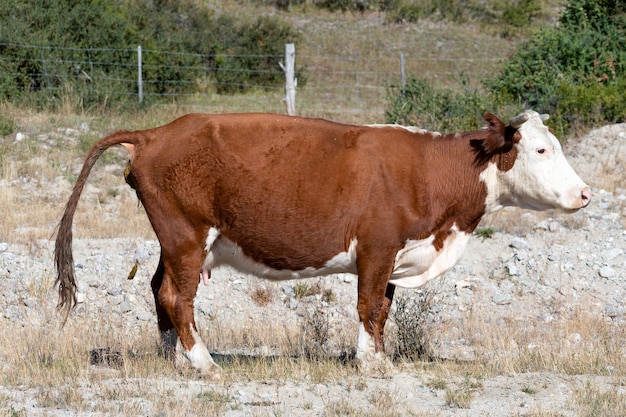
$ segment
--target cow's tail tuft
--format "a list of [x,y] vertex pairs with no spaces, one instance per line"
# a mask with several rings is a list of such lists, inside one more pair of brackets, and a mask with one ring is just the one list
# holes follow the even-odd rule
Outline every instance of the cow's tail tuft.
[[55,283],[58,287],[59,300],[57,306],[58,310],[62,311],[64,315],[63,324],[67,321],[68,316],[77,303],[76,290],[76,282],[74,272],[74,263],[72,249],[72,228],[73,220],[80,196],[92,168],[101,155],[109,148],[116,145],[129,144],[134,146],[139,142],[140,136],[139,132],[120,131],[98,141],[89,151],[65,208],[63,216],[58,226],[58,231],[55,243],[55,264],[57,272]]

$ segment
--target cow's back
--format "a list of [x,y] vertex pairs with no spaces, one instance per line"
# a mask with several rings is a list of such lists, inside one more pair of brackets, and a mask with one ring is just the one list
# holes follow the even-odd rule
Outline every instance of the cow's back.
[[[150,202],[158,201],[154,210],[162,210],[164,201],[175,204],[180,215],[200,220],[205,228],[217,228],[223,236],[235,242],[245,250],[258,252],[252,256],[258,261],[286,269],[296,268],[301,265],[318,267],[338,253],[346,251],[360,228],[367,227],[364,223],[380,174],[381,148],[378,142],[366,134],[371,128],[341,124],[320,120],[268,114],[247,114],[243,115],[188,115],[160,128],[145,131],[145,146],[138,146],[131,164],[131,176],[150,217]],[[389,141],[388,149],[394,148]]]

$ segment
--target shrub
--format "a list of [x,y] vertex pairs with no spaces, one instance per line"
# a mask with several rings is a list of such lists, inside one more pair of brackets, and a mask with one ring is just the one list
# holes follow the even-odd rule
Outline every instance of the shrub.
[[413,298],[405,297],[400,297],[395,300],[395,310],[393,317],[397,330],[397,343],[396,356],[412,360],[432,360],[434,357],[434,349],[435,345],[432,339],[432,324],[429,317],[434,301],[435,292],[431,289],[427,288],[423,288],[415,293],[417,295]]
[[253,22],[243,22],[226,14],[216,17],[212,9],[195,0],[182,0],[138,2],[108,2],[85,0],[63,1],[35,0],[7,0],[0,3],[0,31],[3,35],[0,51],[0,98],[33,101],[40,107],[59,106],[67,93],[80,98],[71,101],[84,109],[96,105],[109,105],[127,100],[137,90],[136,47],[141,45],[144,52],[142,57],[143,91],[147,101],[158,95],[194,93],[208,77],[224,83],[219,92],[244,91],[253,85],[278,86],[282,81],[277,55],[282,56],[285,43],[298,41],[298,35],[290,25],[275,17],[259,17]]
[[[284,76],[277,63],[284,55],[284,47],[285,43],[298,41],[299,37],[289,24],[276,17],[268,16],[260,16],[254,21],[237,24],[228,18],[219,19],[219,27],[222,32],[220,42],[217,48],[219,52],[229,54],[222,56],[216,55],[215,68],[215,75],[218,85],[218,93],[228,93],[244,91],[254,86],[266,87],[280,85],[284,80]],[[297,73],[299,84],[303,85],[304,78],[301,73]]]
[[11,117],[0,114],[0,136],[7,136],[13,133],[14,132],[16,127],[15,122]]
[[538,111],[556,115],[559,134],[568,129],[573,121],[580,123],[598,123],[622,121],[625,113],[626,102],[622,93],[626,75],[626,18],[623,3],[615,1],[571,0],[560,19],[561,26],[541,29],[519,47],[512,57],[506,61],[496,76],[483,82],[487,89],[499,102],[514,102],[521,103]]
[[449,89],[435,89],[427,79],[410,79],[404,87],[392,87],[392,92],[389,99],[390,103],[386,112],[386,122],[418,126],[422,128],[444,132],[462,130],[472,130],[482,126],[482,115],[490,106],[488,98],[482,93],[476,89],[470,88],[468,77],[462,76],[460,80],[462,91],[456,91]]
[[[471,89],[466,79],[461,78],[460,91],[434,88],[427,80],[410,80],[404,89],[392,86],[387,113],[387,121],[413,125],[436,130],[465,130],[480,127],[480,114],[487,110],[500,114],[503,109],[529,107],[541,113],[551,113],[550,124],[560,136],[573,128],[626,121],[626,6],[617,0],[572,0],[565,8],[558,27],[543,27],[519,46],[515,52],[502,66],[495,76],[482,81],[484,89]],[[523,10],[529,19],[536,9],[535,2],[522,0],[513,7]],[[505,7],[503,16],[513,15]]]

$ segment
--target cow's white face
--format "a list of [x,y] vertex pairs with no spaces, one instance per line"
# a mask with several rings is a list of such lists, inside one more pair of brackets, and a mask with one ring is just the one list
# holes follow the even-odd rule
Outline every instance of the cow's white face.
[[569,211],[575,211],[588,205],[591,195],[590,189],[579,177],[566,160],[561,147],[557,139],[543,123],[540,115],[533,111],[525,111],[529,118],[518,129],[522,139],[515,145],[518,154],[512,169],[505,172],[496,172],[501,205],[512,205],[535,210],[543,210],[557,208]]

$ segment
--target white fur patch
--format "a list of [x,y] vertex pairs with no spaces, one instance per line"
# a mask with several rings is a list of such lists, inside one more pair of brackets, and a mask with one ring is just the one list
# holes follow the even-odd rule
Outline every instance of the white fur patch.
[[450,269],[458,262],[462,255],[471,235],[467,233],[459,231],[455,224],[451,230],[451,234],[447,237],[441,250],[437,251],[433,245],[434,236],[421,240],[408,240],[402,250],[397,252],[394,268],[389,282],[399,287],[406,288],[416,288],[441,275]]
[[362,322],[359,325],[359,329],[357,345],[357,349],[356,356],[357,360],[364,361],[369,357],[375,355],[375,346],[373,337],[366,331]]
[[203,270],[208,270],[221,265],[229,265],[242,272],[273,280],[286,280],[319,276],[340,273],[351,273],[356,274],[356,239],[352,240],[347,251],[339,253],[327,261],[324,266],[318,269],[311,267],[296,271],[288,270],[278,270],[257,262],[246,256],[240,247],[230,240],[219,234],[219,230],[211,228],[207,236],[206,255],[203,264]]
[[204,343],[197,332],[194,330],[192,325],[190,323],[191,333],[195,343],[191,350],[184,350],[183,353],[185,357],[189,360],[193,368],[197,369],[202,375],[213,375],[219,368],[215,363]]
[[431,134],[436,136],[440,136],[442,134],[439,132],[426,130],[415,126],[409,126],[394,124],[369,124],[365,126],[376,128],[397,128],[406,130],[412,133],[419,134]]

